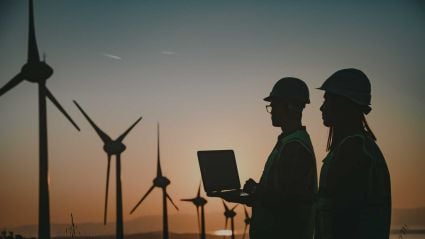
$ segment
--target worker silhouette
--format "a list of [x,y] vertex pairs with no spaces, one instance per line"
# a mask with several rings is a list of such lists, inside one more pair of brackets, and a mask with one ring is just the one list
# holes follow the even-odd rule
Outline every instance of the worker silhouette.
[[320,109],[322,112],[323,124],[330,128],[327,148],[329,152],[323,161],[320,176],[320,181],[317,205],[317,216],[316,239],[358,238],[367,239],[389,239],[391,212],[391,197],[389,172],[383,155],[375,142],[376,138],[367,124],[365,117],[371,110],[370,106],[371,100],[371,88],[369,79],[362,71],[355,69],[343,69],[330,76],[319,89],[325,91],[323,104]]
[[313,200],[317,190],[317,177],[315,157],[309,135],[302,123],[302,112],[306,104],[310,103],[308,86],[298,78],[286,77],[279,80],[274,86],[269,96],[263,99],[271,103],[265,107],[271,115],[272,125],[281,128],[282,132],[279,136],[276,144],[266,162],[260,181],[256,183],[253,179],[249,179],[244,186],[244,191],[249,193],[250,197],[237,198],[230,196],[222,197],[227,201],[243,203],[252,207],[252,216],[250,228],[250,239],[268,238],[313,239],[314,219]]

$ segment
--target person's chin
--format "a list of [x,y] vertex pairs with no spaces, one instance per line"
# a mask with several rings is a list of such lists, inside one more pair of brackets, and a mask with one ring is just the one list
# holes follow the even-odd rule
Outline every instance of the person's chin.
[[331,127],[331,123],[327,120],[324,118],[322,118],[323,122],[323,125],[327,127]]
[[272,125],[275,127],[281,127],[281,123],[277,121],[272,120]]

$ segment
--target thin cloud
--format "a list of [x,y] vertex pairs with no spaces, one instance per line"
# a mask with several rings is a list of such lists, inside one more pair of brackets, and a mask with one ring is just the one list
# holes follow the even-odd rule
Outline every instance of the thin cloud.
[[103,56],[116,60],[122,60],[122,57],[116,55],[105,53],[103,53]]
[[169,51],[161,51],[161,54],[166,55],[175,55],[176,53],[177,52]]

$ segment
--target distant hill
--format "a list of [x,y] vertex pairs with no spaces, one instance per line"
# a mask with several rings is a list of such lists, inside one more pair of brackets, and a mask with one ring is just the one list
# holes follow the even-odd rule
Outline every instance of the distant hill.
[[[143,233],[128,235],[125,236],[126,239],[162,239],[162,232],[151,232],[149,233]],[[175,239],[199,239],[199,235],[198,234],[190,233],[192,234],[186,233],[181,233],[183,234],[175,233],[170,233],[170,238]],[[81,239],[115,239],[115,235],[110,235],[108,236],[103,236],[85,237],[81,237]],[[222,239],[222,236],[206,235],[207,239]],[[57,237],[54,239],[69,239],[69,237]],[[240,235],[235,238],[239,238],[243,237]]]
[[[162,231],[162,216],[144,216],[124,222],[124,230],[126,235],[155,232]],[[169,216],[169,231],[177,234],[190,233],[198,233],[198,230],[196,214],[175,214]],[[113,222],[107,224],[106,226],[101,223],[80,223],[77,221],[76,223],[81,235],[88,236],[115,235],[115,223]],[[212,234],[213,232],[224,228],[224,215],[221,213],[213,213],[207,215],[206,222],[206,229],[208,233]],[[27,237],[33,237],[37,236],[37,225],[27,225],[14,228],[6,228],[9,230]],[[58,237],[65,236],[65,232],[69,224],[51,224],[51,233],[52,237]],[[244,223],[244,215],[238,214],[235,219],[235,227],[237,233],[243,233]]]
[[[162,231],[162,216],[143,216],[132,220],[126,221],[124,227],[126,238],[138,238],[136,234],[144,233],[143,238],[155,238],[156,232]],[[398,230],[404,224],[408,225],[409,229],[425,229],[425,208],[416,208],[414,209],[393,209],[392,216],[392,230]],[[198,231],[196,215],[186,214],[175,214],[169,216],[169,225],[170,231],[176,234],[171,238],[191,238],[190,234],[196,235]],[[109,223],[105,226],[101,223],[82,223],[76,222],[79,230],[84,237],[91,236],[114,235],[115,231],[115,223]],[[206,224],[207,232],[211,234],[216,230],[223,229],[224,225],[224,217],[222,213],[207,214]],[[7,229],[27,237],[33,237],[37,235],[37,225],[29,225]],[[65,235],[65,231],[69,224],[52,224],[51,229],[51,233],[53,237],[60,237]],[[237,233],[242,234],[244,226],[243,222],[244,218],[243,214],[238,214],[235,219],[235,227]],[[106,238],[113,238],[111,237],[96,237],[97,239]]]

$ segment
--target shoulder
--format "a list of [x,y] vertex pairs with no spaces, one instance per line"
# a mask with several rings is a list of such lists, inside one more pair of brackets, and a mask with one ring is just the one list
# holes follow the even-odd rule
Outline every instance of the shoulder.
[[306,145],[305,145],[301,142],[297,140],[296,141],[292,141],[285,144],[282,150],[282,152],[281,157],[285,158],[286,161],[293,161],[302,162],[300,161],[309,162],[313,162],[314,160],[314,156],[310,149],[308,149]]
[[305,145],[299,140],[294,140],[287,143],[283,146],[283,149],[286,151],[290,151],[294,152],[301,151],[308,151]]
[[308,153],[314,156],[314,151],[311,143],[310,138],[307,132],[303,131],[301,131],[298,135],[298,137],[294,137],[289,140],[284,146],[284,149],[290,151],[297,151],[301,152]]
[[350,136],[344,139],[340,146],[339,147],[338,152],[339,150],[339,154],[345,155],[356,154],[363,152],[364,145],[364,141],[365,141],[364,137],[359,135],[353,135],[355,136]]
[[354,163],[356,162],[363,163],[361,162],[366,162],[368,160],[368,156],[366,152],[365,151],[365,139],[364,137],[359,135],[354,135],[356,136],[350,136],[345,139],[341,144],[338,150],[337,157],[338,158],[343,158],[345,162],[346,161],[350,161]]

